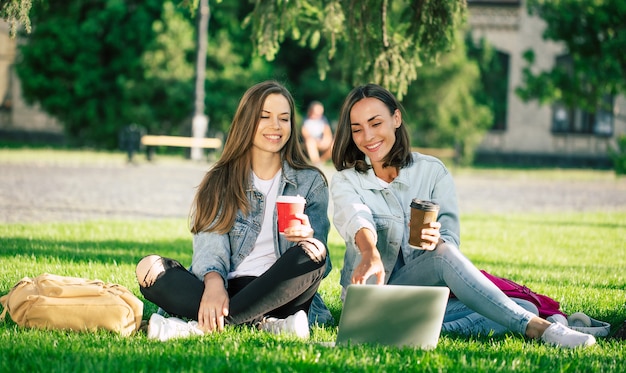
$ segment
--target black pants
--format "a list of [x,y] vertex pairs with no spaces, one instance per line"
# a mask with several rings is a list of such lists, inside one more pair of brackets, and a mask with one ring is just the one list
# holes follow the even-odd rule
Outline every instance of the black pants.
[[[317,264],[308,256],[300,246],[294,246],[289,249],[260,277],[242,277],[229,280],[227,289],[230,299],[229,314],[225,319],[226,323],[234,325],[261,321],[264,316],[284,318],[302,310],[307,312],[324,274],[326,259]],[[161,258],[165,270],[150,287],[139,287],[145,298],[154,303],[171,315],[197,320],[200,301],[204,291],[204,283],[173,259]]]

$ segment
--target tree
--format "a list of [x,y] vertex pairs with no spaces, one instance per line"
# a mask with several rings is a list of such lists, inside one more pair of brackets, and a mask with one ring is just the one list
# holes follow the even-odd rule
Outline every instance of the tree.
[[299,123],[303,122],[309,103],[315,100],[321,101],[325,107],[325,115],[333,125],[338,119],[341,106],[346,96],[352,87],[341,78],[341,71],[337,68],[330,68],[324,80],[320,79],[316,62],[319,50],[301,46],[295,41],[288,39],[282,43],[281,48],[272,64],[275,76],[284,76],[298,106],[300,118]]
[[29,14],[32,6],[32,0],[7,0],[0,2],[0,19],[6,20],[10,27],[10,34],[14,37],[16,34],[18,24],[23,24],[27,32],[31,32],[31,26]]
[[[146,128],[149,133],[190,136],[191,116],[193,112],[194,60],[196,52],[193,8],[177,6],[178,2],[165,1],[160,12],[162,0],[155,0],[149,3],[154,12],[148,14],[142,8],[120,8],[117,15],[108,4],[116,4],[102,0],[83,4],[79,1],[65,3],[54,1],[36,3],[33,12],[34,29],[21,47],[20,59],[16,65],[23,89],[23,94],[29,103],[38,102],[47,113],[58,118],[65,127],[65,133],[74,144],[111,148],[116,146],[117,132],[124,126],[134,122]],[[241,21],[250,10],[250,5],[237,2],[223,2],[213,8],[208,47],[205,103],[211,120],[210,135],[227,131],[241,94],[247,87],[263,79],[293,77],[298,76],[295,70],[305,72],[302,64],[290,66],[283,62],[291,55],[300,55],[302,50],[287,46],[271,65],[261,57],[253,55],[248,30],[241,27]],[[319,77],[308,74],[289,84],[304,93],[319,81]],[[335,82],[327,82],[324,88],[336,94]],[[136,22],[131,18],[142,15]]]
[[253,43],[257,52],[269,60],[274,58],[285,38],[290,38],[312,48],[321,48],[317,61],[320,77],[324,78],[332,63],[340,67],[344,78],[352,84],[371,82],[380,84],[391,90],[401,99],[411,82],[418,77],[417,71],[422,64],[435,61],[442,52],[448,51],[454,43],[455,33],[465,14],[465,1],[445,0],[390,1],[386,0],[304,0],[300,1],[256,0],[252,11],[247,18],[245,24],[251,24]]
[[141,56],[141,66],[143,70],[143,76],[129,93],[129,100],[121,104],[124,111],[129,113],[128,120],[139,123],[151,133],[174,135],[188,135],[186,121],[192,110],[192,104],[194,70],[193,59],[196,47],[193,37],[195,31],[188,12],[183,9],[177,9],[175,4],[170,1],[164,1],[162,17],[153,21],[152,27],[155,37],[145,48]]
[[465,46],[467,49],[467,55],[470,61],[475,62],[479,69],[480,73],[480,89],[474,91],[473,96],[479,105],[483,105],[488,107],[493,116],[491,123],[491,129],[502,130],[506,128],[508,105],[508,69],[509,63],[507,54],[498,52],[484,37],[477,41],[473,40],[471,33],[468,32],[465,39]]
[[425,65],[421,68],[420,75],[410,87],[402,102],[407,114],[405,121],[409,128],[414,146],[425,147],[456,147],[460,164],[472,164],[475,149],[492,122],[493,112],[490,108],[491,103],[482,98],[485,93],[480,81],[481,74],[478,64],[469,60],[463,38],[459,35],[452,51],[441,56],[439,63]]
[[626,93],[626,24],[623,20],[626,16],[626,3],[622,0],[528,0],[528,9],[530,14],[536,14],[546,22],[547,26],[543,34],[544,39],[561,42],[565,45],[568,63],[558,64],[550,71],[533,72],[534,53],[531,49],[524,55],[529,65],[523,72],[525,85],[517,89],[518,94],[525,100],[537,99],[542,103],[561,102],[570,107],[577,107],[593,113],[601,107],[606,97]]
[[[210,135],[227,131],[241,93],[252,84],[264,79],[279,79],[291,89],[302,115],[311,99],[324,101],[330,119],[336,118],[343,98],[353,85],[373,81],[385,86],[402,98],[418,77],[418,68],[436,74],[439,61],[451,61],[447,51],[463,53],[454,44],[465,7],[464,1],[330,1],[314,0],[290,2],[279,1],[231,2],[212,0],[206,75],[206,111],[210,119]],[[17,66],[28,101],[41,103],[42,108],[65,124],[67,134],[85,144],[113,147],[116,130],[132,121],[146,126],[151,133],[188,135],[193,99],[192,77],[194,14],[199,0],[173,0],[177,6],[165,6],[163,15],[152,14],[132,23],[122,22],[111,11],[113,6],[140,6],[132,2],[95,0],[83,5],[77,0],[63,4],[58,0],[46,0],[35,3],[33,10],[33,31],[22,48],[23,59]],[[437,141],[438,146],[451,146],[456,140],[445,129]],[[434,126],[447,127],[450,119],[462,117],[450,114],[432,122]],[[471,79],[460,79],[458,92],[470,92]],[[276,32],[275,44],[267,43],[260,31]],[[102,37],[102,30],[115,30],[119,37]],[[404,100],[410,110],[423,107]],[[468,62],[457,58],[456,71],[463,71],[459,63]],[[452,96],[466,101],[472,98],[458,94]],[[447,100],[448,109],[461,106]],[[466,121],[468,131],[475,121]],[[158,0],[148,2],[156,9]],[[118,50],[122,44],[128,51]]]
[[[340,66],[343,78],[351,84],[370,82],[378,83],[393,91],[400,98],[405,94],[411,82],[417,78],[417,71],[422,64],[436,61],[440,53],[447,51],[454,43],[455,33],[465,14],[466,4],[464,0],[408,0],[400,1],[378,0],[307,0],[295,1],[273,0],[254,0],[254,7],[247,15],[244,25],[251,25],[253,41],[256,53],[270,61],[276,57],[281,45],[287,37],[313,49],[321,48],[317,60],[319,74],[323,80],[331,67],[331,62]],[[20,21],[29,26],[28,14],[32,0],[12,0],[0,9],[0,16],[14,23]],[[197,0],[179,0],[180,4],[191,9],[197,9]]]
[[32,19],[36,26],[28,41],[20,50],[20,59],[15,66],[21,80],[24,98],[30,102],[39,102],[44,110],[64,123],[67,134],[74,139],[80,139],[82,144],[100,144],[110,148],[116,145],[118,129],[136,120],[136,115],[129,108],[128,102],[133,102],[141,97],[142,85],[146,80],[141,59],[145,49],[154,39],[153,22],[161,16],[162,0],[107,1],[99,0],[85,2],[78,0],[48,0],[34,4]]

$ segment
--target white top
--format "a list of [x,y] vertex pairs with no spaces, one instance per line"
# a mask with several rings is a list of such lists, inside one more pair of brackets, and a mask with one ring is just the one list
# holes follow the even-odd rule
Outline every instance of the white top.
[[382,179],[377,177],[377,179],[379,183],[382,188],[388,188],[390,183]]
[[311,119],[309,118],[304,121],[303,125],[308,131],[311,137],[321,140],[323,137],[324,129],[327,122],[323,118],[317,119]]
[[252,251],[241,263],[238,267],[228,274],[228,279],[245,276],[259,276],[269,269],[277,260],[274,247],[273,227],[274,223],[273,218],[277,198],[279,181],[281,176],[281,170],[270,180],[263,180],[259,178],[253,173],[253,180],[255,188],[265,195],[265,208],[262,226],[254,247]]

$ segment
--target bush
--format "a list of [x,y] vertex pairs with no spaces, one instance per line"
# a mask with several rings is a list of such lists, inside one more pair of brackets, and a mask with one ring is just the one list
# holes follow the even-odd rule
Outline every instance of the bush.
[[626,135],[621,135],[617,140],[617,145],[616,149],[610,149],[609,154],[613,162],[614,168],[616,175],[626,175]]

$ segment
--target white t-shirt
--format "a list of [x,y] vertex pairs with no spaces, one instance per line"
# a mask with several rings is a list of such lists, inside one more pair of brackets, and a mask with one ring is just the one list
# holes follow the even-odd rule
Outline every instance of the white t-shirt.
[[259,276],[269,269],[275,263],[277,259],[274,246],[273,227],[274,223],[273,218],[281,175],[281,170],[270,180],[263,180],[259,178],[253,173],[253,180],[255,188],[260,191],[265,195],[265,209],[261,229],[252,252],[239,264],[239,266],[229,273],[228,279],[245,276]]
[[382,188],[388,188],[390,184],[390,183],[382,179],[377,177],[377,180],[379,184],[380,184]]
[[316,139],[321,140],[323,137],[324,129],[327,122],[322,118],[318,119],[306,119],[303,124],[303,128],[306,128],[308,131],[310,136]]

